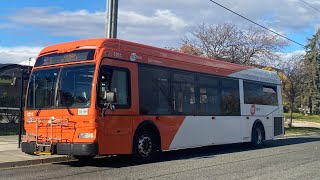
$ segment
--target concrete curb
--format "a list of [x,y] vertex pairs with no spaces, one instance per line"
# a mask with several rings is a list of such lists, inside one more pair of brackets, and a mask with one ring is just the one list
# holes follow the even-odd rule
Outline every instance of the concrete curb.
[[0,163],[0,169],[3,168],[8,168],[24,166],[34,165],[41,164],[51,163],[58,162],[69,161],[74,160],[74,158],[70,156],[64,156],[62,157],[54,157],[39,159],[35,159],[23,161],[8,162]]

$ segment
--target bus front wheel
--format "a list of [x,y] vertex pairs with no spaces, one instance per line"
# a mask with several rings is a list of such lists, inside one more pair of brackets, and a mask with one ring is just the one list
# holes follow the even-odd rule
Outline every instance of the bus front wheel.
[[156,134],[152,131],[146,129],[142,129],[144,130],[139,131],[135,136],[133,144],[133,155],[132,157],[134,162],[139,163],[139,164],[151,162],[155,157],[157,153],[158,147],[157,149],[158,145]]

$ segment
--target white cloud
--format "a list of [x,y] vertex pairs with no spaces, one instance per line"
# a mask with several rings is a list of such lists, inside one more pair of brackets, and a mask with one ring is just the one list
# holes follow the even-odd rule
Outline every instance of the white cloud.
[[300,56],[302,57],[304,56],[306,52],[303,50],[298,50],[288,53],[278,53],[283,60],[289,60],[296,57]]
[[[10,20],[15,23],[33,26],[37,28],[42,28],[52,35],[59,36],[74,36],[84,38],[105,37],[105,12],[90,12],[87,10],[80,10],[72,12],[68,11],[56,11],[56,9],[44,8],[28,8],[11,16]],[[118,31],[119,37],[128,40],[136,41],[156,45],[160,45],[152,42],[159,40],[166,41],[173,37],[172,34],[174,34],[175,40],[183,29],[187,26],[187,22],[169,10],[163,9],[157,9],[153,11],[151,15],[144,14],[140,12],[128,11],[122,11],[120,8],[119,13],[119,26]],[[23,12],[28,11],[28,14]]]
[[[209,1],[201,2],[195,0],[185,1],[181,0],[163,1],[158,1],[142,0],[138,2],[134,0],[128,0],[124,3],[120,2],[119,19],[119,37],[155,45],[162,44],[162,46],[168,45],[157,41],[161,40],[165,42],[169,41],[173,42],[177,41],[193,26],[201,22],[205,22],[209,24],[216,24],[226,22],[234,23],[240,25],[253,25],[248,22],[218,6]],[[30,25],[35,27],[44,29],[53,35],[60,36],[74,36],[82,38],[103,37],[105,29],[105,12],[99,11],[95,12],[91,12],[87,10],[67,11],[56,8],[26,8],[10,16],[10,20],[15,23]],[[218,2],[253,20],[263,24],[275,30],[287,33],[291,31],[297,31],[302,30],[310,26],[315,19],[318,19],[318,14],[304,4],[296,0],[287,0],[279,1],[275,0],[263,1],[249,0],[245,1],[231,0],[226,0]],[[309,2],[313,5],[320,8],[319,3]],[[173,37],[175,39],[168,39]]]
[[5,63],[20,64],[29,65],[29,60],[30,56],[32,58],[30,64],[30,65],[34,65],[35,59],[35,58],[38,54],[42,48],[40,47],[0,47],[0,63],[2,63],[7,64]]
[[303,50],[297,50],[295,51],[286,53],[280,52],[275,53],[277,54],[279,58],[274,60],[275,61],[270,62],[266,65],[274,66],[272,67],[280,68],[280,69],[285,66],[285,64],[293,62],[299,60],[303,58],[305,54],[305,51]]
[[[67,11],[57,12],[56,9],[40,8],[27,8],[10,17],[10,20],[16,23],[30,25],[38,28],[42,28],[49,32],[50,34],[58,36],[68,36],[91,37],[102,37],[104,30],[104,13],[100,12],[91,13],[86,10],[81,10],[73,12]],[[24,13],[27,11],[29,13]]]
[[135,26],[139,27],[140,26],[159,26],[164,26],[171,29],[171,30],[176,31],[180,30],[187,26],[187,23],[169,10],[161,10],[159,9],[155,11],[155,13],[151,16],[147,16],[131,11],[120,11],[119,14],[119,19],[120,17],[119,23],[120,25]]
[[[283,1],[273,0],[264,1],[250,0],[243,1],[235,0],[215,0],[219,3],[255,21],[267,21],[267,25],[279,31],[285,29],[290,29],[294,30],[307,28],[310,22],[317,20],[319,15],[315,11],[298,0],[281,0]],[[125,3],[120,3],[120,7],[126,10],[140,12],[150,13],[150,9],[154,9],[155,6],[159,9],[167,9],[181,17],[188,20],[188,24],[196,24],[203,21],[207,22],[210,24],[215,24],[223,22],[229,22],[241,24],[250,24],[249,22],[209,1],[187,0],[189,1],[181,0],[171,0],[159,1],[141,0],[138,2],[135,0],[126,0]],[[320,8],[320,4],[315,1],[309,2],[315,7]]]
[[[189,0],[168,0],[158,1],[142,0],[138,1],[134,0],[119,1],[119,19],[118,36],[119,38],[146,44],[163,47],[168,46],[178,46],[181,38],[188,33],[191,28],[202,22],[205,22],[211,25],[228,22],[243,26],[252,24],[245,20],[209,1]],[[8,15],[9,19],[15,26],[20,25],[20,28],[29,27],[34,27],[51,35],[58,36],[65,36],[79,38],[92,38],[105,36],[105,12],[101,11],[90,11],[85,9],[74,11],[67,11],[61,8],[30,8],[20,9],[14,14]],[[234,0],[217,0],[217,2],[235,11],[284,35],[298,33],[302,33],[309,29],[313,30],[316,26],[319,14],[305,4],[298,0],[270,0],[266,1],[248,0],[244,1]],[[306,1],[315,7],[320,9],[320,3],[316,1]],[[0,25],[0,29],[10,27],[7,25]]]
[[8,29],[13,27],[14,26],[8,23],[3,23],[1,24],[0,25],[0,29]]

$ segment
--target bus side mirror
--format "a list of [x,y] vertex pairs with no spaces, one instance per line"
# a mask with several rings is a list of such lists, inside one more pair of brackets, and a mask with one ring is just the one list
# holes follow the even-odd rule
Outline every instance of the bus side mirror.
[[108,103],[112,103],[116,102],[116,96],[115,92],[111,92],[103,91],[103,95],[102,99],[106,101]]
[[111,103],[115,103],[117,99],[116,98],[116,93],[114,92],[110,92],[104,91],[102,92],[103,96],[102,99],[105,101],[103,105],[104,107],[102,111],[102,117],[106,116],[105,115],[104,112],[105,108],[107,109],[114,110],[115,108],[115,106]]
[[107,92],[106,95],[106,101],[111,103],[116,102],[116,96],[115,92]]

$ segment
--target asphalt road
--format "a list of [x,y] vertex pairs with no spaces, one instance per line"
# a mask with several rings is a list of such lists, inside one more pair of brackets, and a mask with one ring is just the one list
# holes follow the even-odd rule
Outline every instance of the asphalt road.
[[6,169],[0,169],[0,179],[10,180],[23,179],[62,179],[88,179],[92,180],[97,179],[224,179],[304,179],[320,179],[320,136],[312,137],[300,137],[267,142],[266,148],[254,150],[239,144],[233,145],[217,146],[168,152],[163,153],[157,162],[143,165],[135,165],[124,158],[115,157],[109,158],[99,158],[87,163],[81,163],[77,161],[71,162],[66,162]]

